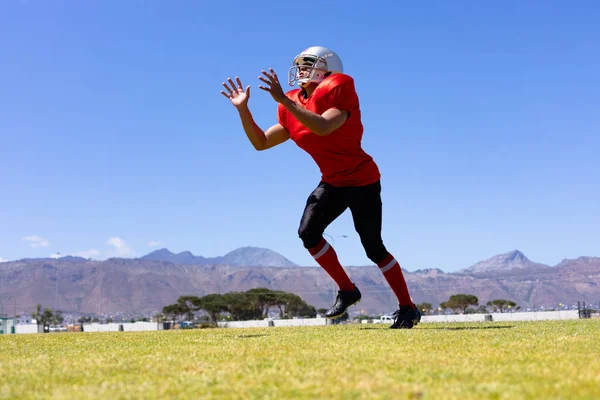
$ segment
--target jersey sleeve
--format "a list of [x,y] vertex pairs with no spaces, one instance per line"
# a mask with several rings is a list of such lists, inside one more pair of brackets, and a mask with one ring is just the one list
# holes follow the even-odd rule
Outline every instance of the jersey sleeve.
[[277,117],[278,123],[282,126],[287,130],[288,129],[287,124],[286,111],[285,107],[281,104],[278,104],[277,111]]
[[349,80],[347,79],[333,85],[330,88],[323,97],[324,103],[323,105],[325,109],[334,108],[340,109],[351,113],[357,109],[359,103],[353,80]]
[[[288,113],[288,112],[285,107],[281,104],[279,102],[277,109],[277,117],[278,123],[284,127],[289,133],[287,117]],[[286,97],[287,97],[292,100],[294,100],[294,98],[299,89],[294,89],[286,93]]]

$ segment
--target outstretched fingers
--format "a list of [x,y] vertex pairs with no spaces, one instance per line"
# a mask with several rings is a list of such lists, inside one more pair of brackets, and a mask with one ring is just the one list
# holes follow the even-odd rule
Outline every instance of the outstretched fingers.
[[259,75],[258,79],[265,83],[269,85],[273,84],[272,83],[271,81],[264,78],[260,76]]
[[241,91],[239,92],[244,91],[243,86],[239,77],[236,77],[236,81],[238,85],[238,90]]
[[232,92],[230,88],[229,88],[225,82],[222,83],[222,84],[225,89],[226,89],[227,93],[225,91],[221,90],[220,93],[224,96],[229,99],[232,98]]
[[232,89],[230,89],[230,88],[224,81],[222,84],[223,86],[231,96],[232,93]]
[[[259,76],[258,79],[263,82],[267,84],[268,86],[268,87],[260,85],[258,87],[263,90],[268,91],[270,91],[272,82],[271,81],[266,79],[261,76]],[[264,70],[263,73],[265,73]]]
[[231,87],[233,91],[233,92],[237,92],[236,88],[236,84],[234,82],[231,78],[228,78],[228,81],[231,86]]
[[[264,70],[262,70],[261,73],[271,81],[271,82],[276,80],[275,79],[274,76],[273,76]],[[264,79],[261,77],[259,77],[259,79]],[[271,72],[274,72],[272,71],[274,70],[270,69]]]
[[273,73],[273,75],[263,70],[260,72],[265,76],[260,76],[257,78],[268,85],[268,87],[263,86],[259,86],[259,88],[266,91],[270,91],[272,89],[272,85],[276,83],[278,83],[276,76],[275,74],[274,76],[274,72],[271,67],[269,72]]
[[225,81],[221,83],[227,92],[221,90],[220,93],[224,95],[226,98],[230,99],[237,96],[240,93],[246,92],[246,94],[249,94],[249,86],[244,90],[243,86],[239,77],[235,77],[236,83],[231,78],[227,78],[228,85]]

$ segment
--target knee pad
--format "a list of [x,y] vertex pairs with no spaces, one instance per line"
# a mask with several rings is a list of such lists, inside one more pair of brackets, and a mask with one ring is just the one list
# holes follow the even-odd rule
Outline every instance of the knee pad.
[[367,257],[374,263],[377,264],[382,261],[388,256],[388,252],[383,243],[379,243],[379,244],[367,246],[365,249]]
[[304,229],[300,228],[298,232],[298,237],[302,240],[303,244],[306,249],[310,249],[316,247],[320,242],[322,238],[322,234],[312,231],[308,229]]

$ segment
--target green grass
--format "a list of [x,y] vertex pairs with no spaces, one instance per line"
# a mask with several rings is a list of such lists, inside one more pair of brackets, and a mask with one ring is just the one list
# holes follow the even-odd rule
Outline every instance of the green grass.
[[75,333],[0,336],[0,398],[47,398],[60,399],[83,398],[298,399],[394,399],[412,398],[435,399],[528,399],[600,398],[600,320],[577,320],[573,321],[505,323],[423,324],[412,330],[389,330],[385,325],[358,325],[281,328],[184,330],[151,332]]

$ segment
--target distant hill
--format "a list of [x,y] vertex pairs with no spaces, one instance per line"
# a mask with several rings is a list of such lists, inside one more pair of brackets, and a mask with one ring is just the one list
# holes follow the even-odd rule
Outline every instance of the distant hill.
[[[67,257],[59,259],[30,259],[0,263],[0,304],[16,306],[17,313],[31,313],[37,303],[54,308],[57,290],[59,309],[68,312],[116,314],[120,312],[127,313],[158,312],[165,305],[173,303],[181,295],[201,295],[245,290],[262,287],[296,293],[309,303],[318,308],[331,306],[337,290],[329,276],[319,267],[278,267],[256,265],[260,259],[269,260],[274,253],[244,247],[222,257],[231,260],[229,264],[193,264],[159,260],[114,258],[103,261],[86,260],[76,257]],[[565,260],[553,267],[529,261],[522,253],[514,251],[496,256],[455,273],[448,273],[436,268],[404,273],[414,302],[428,302],[437,307],[452,294],[465,293],[477,295],[481,304],[494,299],[511,299],[522,307],[556,307],[558,303],[571,304],[581,301],[597,303],[600,298],[600,257],[587,257]],[[363,293],[363,299],[354,309],[373,314],[395,311],[397,300],[377,267],[369,265],[347,268],[348,274]],[[232,265],[246,259],[255,265]],[[159,251],[158,255],[170,255],[165,251]],[[181,259],[189,260],[189,255],[184,254]]]
[[255,266],[278,267],[295,267],[297,265],[280,254],[270,249],[254,247],[243,247],[232,251],[223,256],[209,258],[201,256],[195,256],[190,251],[186,251],[176,254],[165,248],[154,251],[142,257],[141,260],[168,261],[177,264],[200,265],[236,265]]
[[201,265],[207,263],[207,258],[200,256],[195,256],[189,251],[185,251],[177,254],[172,252],[165,248],[163,248],[152,252],[139,258],[143,260],[162,261],[167,261],[176,264],[180,264]]
[[532,262],[519,250],[513,250],[513,251],[495,256],[477,263],[469,267],[458,271],[461,273],[477,275],[494,274],[502,274],[511,271],[517,270],[524,271],[552,268],[546,265]]
[[298,265],[289,260],[280,254],[271,250],[265,248],[249,247],[242,247],[228,253],[221,258],[221,263],[225,264],[234,265],[261,266],[274,267],[278,266],[285,267],[297,267]]
[[61,257],[60,256],[61,261],[87,261],[87,259],[82,257],[77,256],[73,256],[67,255],[69,256]]

